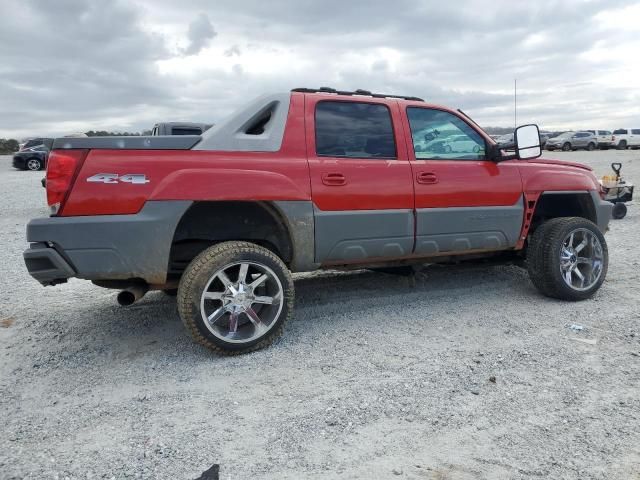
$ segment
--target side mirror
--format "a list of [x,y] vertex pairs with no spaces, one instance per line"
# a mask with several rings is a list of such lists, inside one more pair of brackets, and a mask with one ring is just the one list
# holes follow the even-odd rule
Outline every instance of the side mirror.
[[534,124],[524,125],[517,128],[514,133],[514,138],[516,151],[516,155],[521,159],[531,159],[539,157],[541,153],[540,139],[538,126]]

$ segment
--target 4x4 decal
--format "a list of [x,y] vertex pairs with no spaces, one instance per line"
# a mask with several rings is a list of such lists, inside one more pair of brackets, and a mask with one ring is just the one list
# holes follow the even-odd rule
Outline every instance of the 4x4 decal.
[[124,183],[141,184],[145,184],[151,181],[147,179],[145,174],[128,174],[122,175],[107,173],[99,173],[87,178],[86,182],[105,183],[109,184]]

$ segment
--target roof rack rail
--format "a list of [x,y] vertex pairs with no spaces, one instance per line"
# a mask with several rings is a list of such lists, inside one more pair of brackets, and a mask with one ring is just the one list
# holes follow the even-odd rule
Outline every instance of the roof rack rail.
[[332,93],[340,95],[347,95],[352,96],[356,95],[363,96],[369,96],[375,98],[392,98],[424,102],[424,99],[418,97],[412,96],[392,95],[376,93],[373,93],[367,90],[359,89],[352,91],[343,91],[328,87],[320,87],[319,89],[309,88],[295,88],[291,90],[292,92],[311,93]]

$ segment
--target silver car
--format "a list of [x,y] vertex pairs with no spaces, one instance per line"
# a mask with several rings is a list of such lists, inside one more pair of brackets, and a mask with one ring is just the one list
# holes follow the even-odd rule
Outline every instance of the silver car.
[[584,131],[580,131],[578,132],[565,132],[555,137],[548,139],[545,146],[546,150],[554,150],[559,149],[566,151],[576,150],[580,148],[583,148],[590,151],[595,150],[598,144],[598,138],[592,133]]

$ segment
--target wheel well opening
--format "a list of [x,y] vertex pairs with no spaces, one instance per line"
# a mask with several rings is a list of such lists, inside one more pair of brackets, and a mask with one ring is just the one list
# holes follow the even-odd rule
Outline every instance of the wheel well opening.
[[223,202],[195,202],[184,214],[175,230],[170,252],[168,270],[168,277],[174,279],[179,277],[193,258],[210,246],[225,241],[248,241],[259,245],[272,251],[289,265],[293,257],[293,247],[287,226],[275,207],[266,202],[225,201]]
[[538,201],[535,209],[530,233],[533,233],[538,226],[545,221],[552,218],[563,217],[581,217],[596,223],[597,217],[592,197],[587,191],[582,193],[543,194]]

